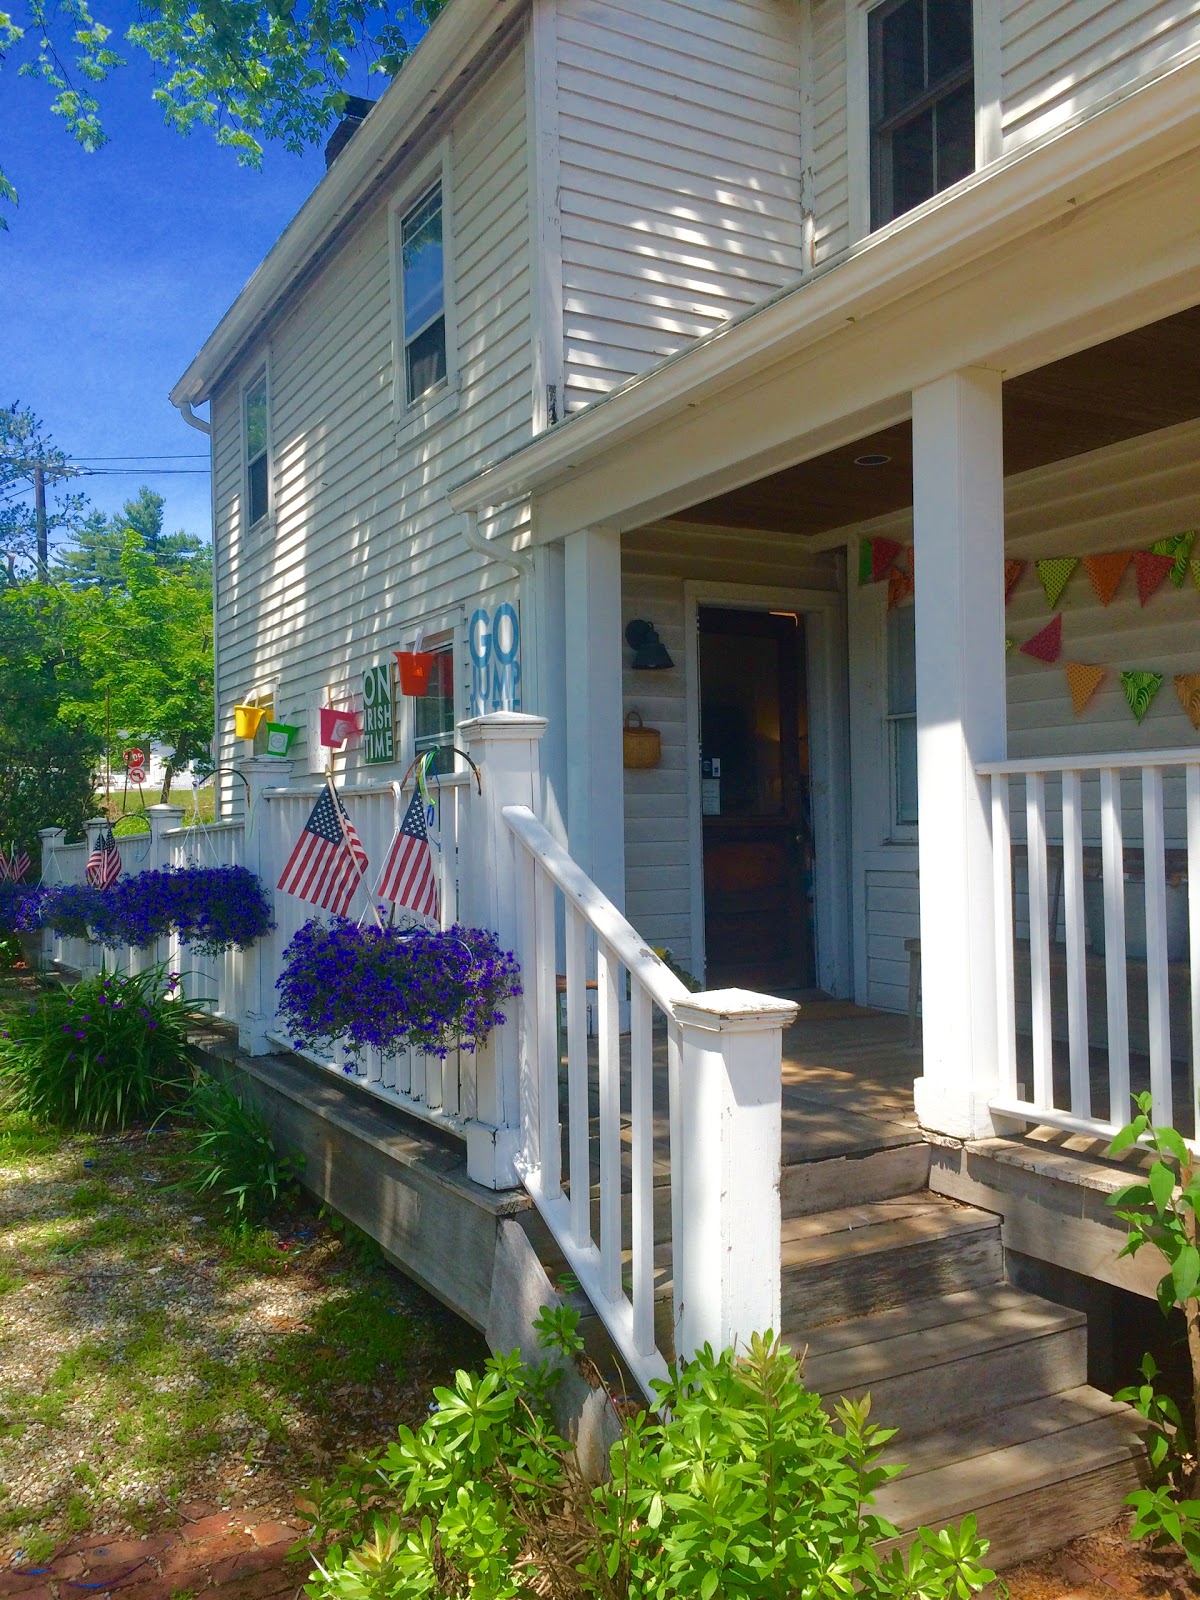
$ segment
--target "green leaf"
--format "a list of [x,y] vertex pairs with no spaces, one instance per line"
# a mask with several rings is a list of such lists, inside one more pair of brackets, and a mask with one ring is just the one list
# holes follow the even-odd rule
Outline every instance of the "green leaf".
[[1181,1304],[1185,1303],[1194,1295],[1197,1284],[1200,1280],[1200,1250],[1190,1244],[1185,1243],[1172,1265],[1171,1274],[1173,1281],[1176,1300]]
[[1158,1159],[1151,1168],[1148,1177],[1149,1185],[1154,1204],[1161,1213],[1169,1209],[1176,1185],[1175,1172],[1164,1162]]

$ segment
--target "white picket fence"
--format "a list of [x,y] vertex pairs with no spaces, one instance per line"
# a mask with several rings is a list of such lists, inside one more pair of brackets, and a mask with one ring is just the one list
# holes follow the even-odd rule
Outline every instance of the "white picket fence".
[[982,765],[977,771],[990,782],[1001,1081],[993,1112],[1108,1139],[1129,1118],[1132,1093],[1151,1090],[1156,1122],[1173,1123],[1199,1148],[1196,1113],[1200,1043],[1200,755],[1194,749],[1080,757],[1065,761],[1022,760]]

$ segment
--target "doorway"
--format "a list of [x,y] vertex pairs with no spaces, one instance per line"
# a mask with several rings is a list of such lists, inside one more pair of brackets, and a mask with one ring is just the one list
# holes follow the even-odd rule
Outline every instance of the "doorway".
[[813,899],[814,841],[810,788],[810,749],[804,616],[795,612],[701,606],[698,613],[701,798],[706,982],[709,987],[738,986],[777,994],[812,989],[816,983]]

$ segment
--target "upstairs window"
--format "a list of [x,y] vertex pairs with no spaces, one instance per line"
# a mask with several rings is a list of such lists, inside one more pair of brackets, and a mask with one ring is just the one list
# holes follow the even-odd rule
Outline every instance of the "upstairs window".
[[402,317],[406,403],[410,405],[447,380],[447,353],[442,185],[438,182],[401,218],[400,231]]
[[871,138],[871,226],[876,229],[975,171],[975,97],[973,47],[972,0],[886,0],[869,15],[869,67]]
[[243,392],[243,428],[245,467],[246,526],[252,528],[266,517],[269,511],[269,435],[267,375],[265,369]]

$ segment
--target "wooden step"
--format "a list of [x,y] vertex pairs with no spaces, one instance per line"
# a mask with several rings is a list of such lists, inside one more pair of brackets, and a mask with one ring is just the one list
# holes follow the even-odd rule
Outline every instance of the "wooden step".
[[1074,1388],[1086,1382],[1086,1318],[1081,1314],[1004,1285],[923,1299],[911,1305],[809,1330],[788,1329],[785,1341],[804,1357],[804,1381],[829,1401],[844,1394],[857,1398],[870,1391],[875,1419],[911,1440],[950,1424],[990,1414],[1002,1408]]
[[905,1142],[882,1148],[867,1148],[859,1152],[830,1157],[787,1162],[781,1172],[781,1207],[784,1218],[808,1215],[849,1204],[889,1198],[922,1190],[928,1182],[930,1167],[930,1146],[909,1131]]
[[1084,1385],[910,1440],[899,1437],[888,1448],[883,1459],[906,1466],[903,1475],[880,1488],[875,1508],[901,1531],[900,1543],[920,1525],[942,1526],[974,1511],[982,1534],[991,1541],[987,1565],[1000,1569],[1041,1554],[1104,1525],[1119,1514],[1124,1496],[1140,1483],[1145,1470],[1140,1417],[1097,1389]]
[[947,1202],[927,1192],[834,1209],[812,1216],[785,1219],[782,1229],[782,1306],[785,1326],[799,1322],[810,1329],[848,1318],[859,1317],[920,1299],[998,1284],[1004,1275],[999,1218],[987,1212]]

